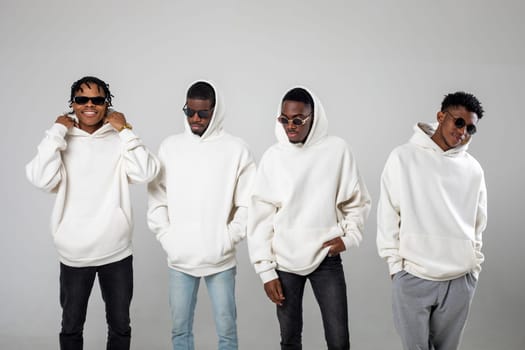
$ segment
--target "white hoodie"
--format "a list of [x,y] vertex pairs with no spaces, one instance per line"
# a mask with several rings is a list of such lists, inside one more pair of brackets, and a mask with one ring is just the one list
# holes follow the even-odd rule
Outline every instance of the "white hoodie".
[[158,160],[146,149],[141,140],[130,129],[125,129],[119,133],[110,124],[106,124],[91,134],[75,127],[68,130],[64,125],[56,123],[46,132],[46,136],[39,145],[37,155],[26,167],[26,175],[31,183],[44,191],[57,193],[51,220],[51,229],[61,262],[72,267],[97,266],[121,260],[132,253],[131,238],[133,226],[133,220],[128,183],[143,183],[149,181],[157,174],[159,167]]
[[249,192],[255,172],[255,164],[246,144],[239,138],[230,135],[223,131],[223,124],[225,113],[224,105],[215,87],[216,100],[214,113],[208,127],[202,136],[193,134],[185,116],[181,115],[184,119],[185,133],[170,136],[162,142],[159,151],[161,170],[158,176],[148,187],[149,199],[148,224],[166,252],[169,267],[197,277],[218,273],[236,265],[235,254],[235,245],[246,236],[246,221]]
[[393,150],[386,163],[381,180],[381,193],[378,208],[378,221],[377,244],[379,255],[387,260],[391,276],[402,269],[421,278],[431,280],[450,280],[471,272],[478,277],[484,257],[481,252],[482,240],[482,233],[486,226],[487,216],[487,198],[483,171],[478,162],[467,153],[468,142],[445,152],[431,139],[438,123],[430,124],[420,123],[414,127],[415,131],[409,142]]
[[[251,260],[264,283],[277,278],[276,269],[303,275],[307,275],[316,269],[327,255],[329,248],[321,248],[324,242],[337,237],[341,237],[347,249],[356,246],[361,242],[364,223],[370,209],[370,198],[365,185],[359,175],[357,165],[345,141],[337,137],[327,136],[327,128],[328,124],[324,110],[319,100],[310,92],[314,102],[314,119],[310,132],[304,144],[294,144],[290,143],[282,125],[276,121],[275,132],[278,142],[269,148],[262,157],[257,173],[249,209],[248,230],[248,242]],[[277,112],[281,113],[281,103]]]

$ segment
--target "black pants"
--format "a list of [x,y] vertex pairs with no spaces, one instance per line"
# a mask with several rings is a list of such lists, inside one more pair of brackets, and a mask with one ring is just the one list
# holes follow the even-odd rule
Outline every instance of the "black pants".
[[62,317],[62,327],[60,335],[60,349],[65,350],[81,350],[83,346],[83,331],[89,297],[97,273],[102,296],[105,303],[106,317],[108,328],[107,350],[128,350],[130,346],[131,331],[129,311],[133,290],[133,278],[132,255],[123,260],[105,265],[90,267],[71,267],[60,263],[60,302],[63,310]]
[[280,323],[281,339],[281,349],[298,350],[302,349],[302,334],[303,322],[302,307],[303,297],[306,280],[310,280],[315,297],[320,307],[323,323],[326,342],[329,350],[346,350],[350,348],[348,324],[348,315],[346,286],[343,268],[340,256],[328,257],[313,272],[306,276],[281,271],[277,271],[281,282],[285,299],[282,306],[277,306],[277,315]]

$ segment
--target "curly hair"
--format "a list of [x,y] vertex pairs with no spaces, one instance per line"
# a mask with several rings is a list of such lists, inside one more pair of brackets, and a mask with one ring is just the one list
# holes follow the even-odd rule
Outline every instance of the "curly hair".
[[75,96],[75,93],[79,91],[83,91],[81,86],[84,84],[91,88],[90,84],[95,84],[100,89],[104,92],[108,107],[112,106],[112,97],[115,97],[111,93],[109,89],[109,85],[102,80],[98,78],[91,76],[86,76],[74,82],[71,87],[71,91],[69,103],[72,103]]
[[441,111],[445,111],[449,107],[458,107],[462,106],[467,110],[476,114],[479,120],[483,117],[484,110],[481,104],[477,98],[473,95],[469,93],[460,91],[446,95],[444,99],[441,104]]

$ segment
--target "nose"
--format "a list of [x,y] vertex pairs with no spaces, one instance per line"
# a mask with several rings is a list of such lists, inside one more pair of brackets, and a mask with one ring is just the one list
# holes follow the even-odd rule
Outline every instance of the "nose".
[[190,121],[199,121],[201,119],[198,114],[197,112],[193,112],[195,113],[190,117],[189,118]]

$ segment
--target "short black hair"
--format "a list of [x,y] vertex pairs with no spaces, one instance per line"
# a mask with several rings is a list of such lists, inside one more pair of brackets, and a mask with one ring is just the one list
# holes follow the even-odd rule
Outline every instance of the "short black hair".
[[308,91],[303,88],[298,87],[290,90],[286,93],[282,100],[282,104],[286,101],[291,101],[302,102],[306,105],[309,105],[311,108],[313,112],[314,108],[314,102],[312,97]]
[[210,100],[211,102],[211,107],[215,107],[216,101],[216,97],[214,89],[211,84],[203,81],[199,81],[190,86],[187,92],[187,99],[191,99]]
[[95,84],[98,88],[103,90],[108,106],[112,106],[112,99],[113,95],[111,93],[109,89],[109,85],[102,80],[96,77],[92,76],[86,76],[74,82],[71,87],[71,91],[69,103],[72,103],[74,98],[77,91],[83,91],[81,85],[84,84],[91,88],[90,84]]
[[483,116],[484,110],[481,104],[477,98],[473,95],[462,91],[457,92],[446,95],[441,104],[441,111],[445,111],[449,107],[464,107],[467,111],[475,113],[480,120]]

